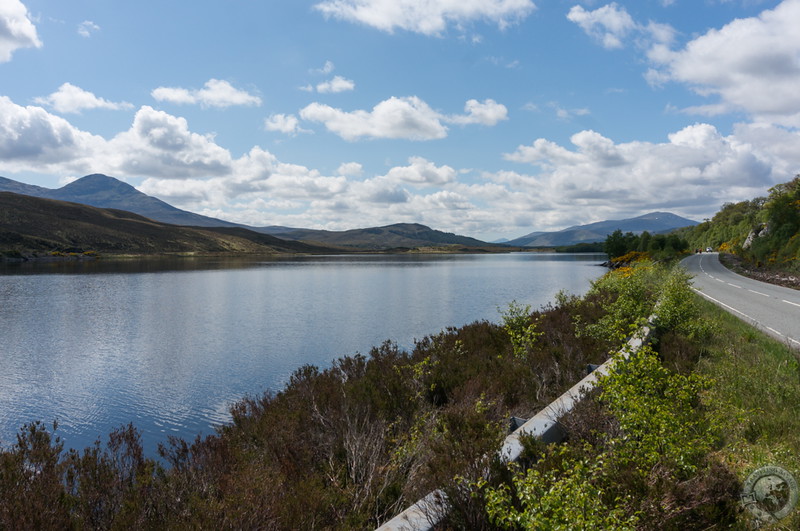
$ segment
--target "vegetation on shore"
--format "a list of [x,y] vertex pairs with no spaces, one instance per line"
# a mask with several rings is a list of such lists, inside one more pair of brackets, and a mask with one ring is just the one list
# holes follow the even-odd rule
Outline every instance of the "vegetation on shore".
[[[20,431],[17,443],[0,453],[0,490],[7,494],[0,505],[0,526],[20,521],[46,527],[208,527],[329,528],[349,529],[374,527],[436,487],[456,488],[453,478],[459,475],[475,481],[507,432],[508,416],[529,417],[584,375],[587,363],[601,363],[615,346],[614,337],[602,335],[605,311],[620,297],[614,290],[600,286],[584,299],[562,296],[557,307],[534,311],[511,304],[501,324],[478,322],[422,339],[409,353],[388,342],[368,354],[343,357],[326,370],[310,366],[299,368],[282,391],[244,399],[233,408],[233,422],[212,436],[190,442],[173,439],[162,447],[160,463],[143,455],[134,426],[123,427],[105,443],[80,451],[65,451],[55,435],[42,424],[31,424]],[[639,293],[651,306],[657,294],[644,285]],[[579,332],[594,327],[598,333]]]
[[[387,342],[368,354],[342,357],[327,368],[304,366],[295,372],[284,390],[244,399],[232,408],[233,421],[211,436],[190,441],[173,438],[160,447],[160,461],[144,456],[135,426],[122,427],[88,449],[67,451],[53,429],[37,421],[21,428],[14,445],[0,449],[0,528],[177,528],[192,527],[294,529],[298,528],[361,529],[375,527],[434,489],[443,488],[452,507],[441,527],[457,529],[669,529],[748,528],[753,518],[740,507],[741,485],[752,471],[770,463],[800,474],[800,355],[693,295],[684,271],[648,260],[646,256],[697,244],[687,235],[637,240],[620,234],[625,253],[635,257],[597,281],[583,299],[560,293],[555,305],[535,311],[512,302],[502,315],[502,323],[479,322],[424,338],[408,353]],[[546,446],[530,439],[522,462],[507,468],[498,461],[496,450],[507,433],[509,416],[528,418],[581,378],[587,364],[601,363],[656,311],[654,341],[602,379],[598,390],[561,421],[568,436],[566,444]],[[779,524],[797,528],[800,518],[796,513]],[[795,202],[782,200],[769,203],[791,211]],[[782,188],[777,195],[793,194],[800,184]]]
[[[244,399],[233,408],[233,422],[212,436],[189,441],[172,438],[160,448],[160,462],[143,455],[135,426],[123,427],[89,449],[65,451],[55,432],[38,422],[21,428],[16,444],[0,451],[0,526],[69,527],[98,529],[128,527],[231,527],[359,529],[375,527],[432,490],[443,487],[453,505],[444,528],[520,528],[533,521],[567,525],[584,520],[587,529],[688,527],[741,522],[737,489],[753,466],[799,448],[797,437],[783,429],[784,439],[775,433],[779,426],[724,393],[757,382],[763,374],[747,374],[754,382],[737,384],[709,378],[731,357],[749,356],[748,343],[762,341],[755,332],[742,330],[749,342],[735,335],[693,297],[684,274],[650,262],[617,269],[597,281],[584,299],[561,294],[555,306],[535,311],[511,303],[500,323],[478,322],[422,339],[409,353],[388,342],[365,355],[344,356],[327,369],[308,366],[298,369],[282,391]],[[605,381],[599,393],[564,421],[570,438],[566,445],[547,447],[531,440],[521,469],[506,469],[496,459],[496,451],[508,431],[508,416],[529,417],[582,377],[587,363],[600,363],[649,315],[660,297],[656,343]],[[776,347],[772,373],[789,372],[792,378],[772,383],[778,408],[799,397],[787,386],[800,376],[797,360]],[[731,370],[721,372],[731,379],[746,376]]]
[[800,289],[800,174],[792,180],[772,187],[768,197],[761,197],[736,203],[726,203],[714,217],[696,226],[681,228],[667,235],[635,234],[618,230],[608,236],[603,245],[612,265],[627,264],[641,259],[668,260],[692,251],[704,251],[709,248],[720,252],[720,259],[724,264],[738,273],[759,280]]
[[[664,286],[667,313],[659,312],[658,331],[655,341],[601,380],[600,388],[561,421],[567,433],[566,443],[540,449],[523,468],[511,467],[512,482],[483,479],[474,485],[478,496],[486,500],[492,525],[508,529],[705,529],[716,528],[749,529],[760,523],[740,503],[743,484],[750,474],[764,466],[779,466],[800,478],[800,418],[796,413],[800,398],[800,353],[774,340],[682,287],[681,272],[676,270]],[[800,522],[798,510],[776,524],[776,529],[796,529]]]
[[685,236],[693,246],[704,244],[739,256],[758,267],[769,267],[800,272],[800,174],[792,180],[770,188],[768,196],[737,203],[728,203],[712,218],[691,229],[684,229]]

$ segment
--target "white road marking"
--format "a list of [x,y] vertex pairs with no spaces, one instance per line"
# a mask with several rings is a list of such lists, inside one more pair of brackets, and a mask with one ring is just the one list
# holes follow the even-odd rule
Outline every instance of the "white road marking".
[[740,289],[744,289],[742,287],[734,284],[728,283],[728,285],[729,285],[736,288]]
[[712,301],[746,318],[755,323],[757,323],[757,321],[748,315],[706,294],[701,292],[700,290],[695,289],[693,290]]
[[780,332],[771,327],[767,326],[764,327],[766,328],[779,336],[783,338],[786,338],[786,336]]
[[762,293],[761,292],[750,289],[748,289],[749,292],[763,296],[767,297],[771,297],[768,294]]
[[793,305],[799,307],[800,307],[800,304],[785,300],[782,299],[782,301],[788,304]]

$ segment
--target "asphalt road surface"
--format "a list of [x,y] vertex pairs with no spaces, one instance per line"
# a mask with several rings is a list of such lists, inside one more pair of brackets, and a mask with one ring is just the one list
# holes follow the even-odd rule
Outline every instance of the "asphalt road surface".
[[681,263],[690,274],[694,275],[693,286],[698,293],[763,331],[796,349],[800,348],[800,291],[753,280],[734,273],[721,264],[717,253],[701,253],[685,258]]

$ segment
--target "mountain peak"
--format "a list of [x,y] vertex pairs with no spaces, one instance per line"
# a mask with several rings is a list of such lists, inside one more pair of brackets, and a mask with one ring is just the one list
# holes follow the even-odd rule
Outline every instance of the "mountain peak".
[[619,220],[609,220],[571,227],[560,231],[550,232],[535,232],[507,242],[511,245],[531,247],[545,247],[569,245],[584,243],[603,242],[609,234],[616,230],[638,233],[645,231],[652,233],[666,233],[678,228],[697,224],[697,222],[668,212],[661,212],[655,211],[637,217]]
[[101,208],[108,208],[132,212],[161,222],[179,225],[222,227],[236,227],[237,224],[204,216],[179,209],[157,198],[144,194],[131,185],[113,177],[97,173],[80,178],[58,189],[51,189],[28,185],[0,177],[0,191],[9,191],[26,195],[83,204]]
[[63,193],[74,195],[84,195],[109,192],[138,195],[139,194],[144,195],[132,186],[118,179],[102,174],[91,174],[76,180],[64,186],[60,189]]

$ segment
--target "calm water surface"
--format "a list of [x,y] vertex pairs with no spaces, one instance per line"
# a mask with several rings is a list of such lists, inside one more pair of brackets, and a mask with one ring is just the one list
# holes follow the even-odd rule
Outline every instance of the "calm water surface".
[[390,339],[404,348],[412,347],[415,339],[478,320],[500,321],[500,310],[513,300],[538,307],[550,302],[559,290],[581,295],[606,269],[596,266],[605,256],[524,253],[497,255],[336,256],[273,261],[185,260],[174,262],[48,264],[0,269],[0,445],[12,445],[18,428],[30,420],[59,421],[59,433],[71,447],[82,448],[120,425],[132,422],[141,430],[146,450],[153,456],[156,446],[170,435],[191,438],[229,420],[228,407],[239,398],[281,388],[295,369],[306,363],[327,367],[334,358],[359,352],[367,355],[371,347]]

